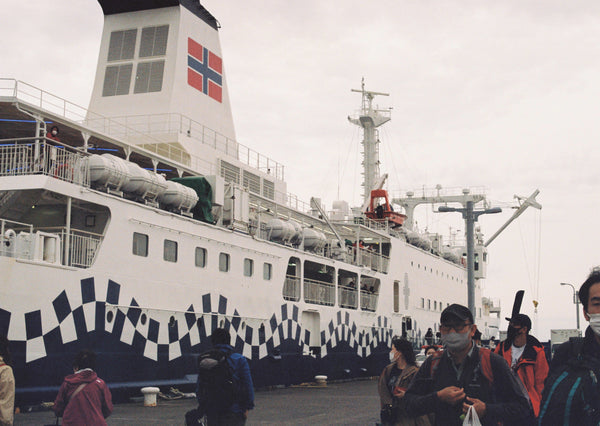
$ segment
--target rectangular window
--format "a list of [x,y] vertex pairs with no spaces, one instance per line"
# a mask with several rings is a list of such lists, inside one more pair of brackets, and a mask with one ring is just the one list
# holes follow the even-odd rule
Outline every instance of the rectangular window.
[[177,242],[170,240],[166,240],[165,238],[164,243],[164,255],[163,257],[165,261],[173,262],[177,262]]
[[400,299],[399,292],[399,285],[400,285],[398,281],[394,281],[393,290],[393,306],[394,312],[399,312]]
[[134,255],[146,257],[148,256],[148,235],[143,234],[135,232],[133,234],[133,244],[132,251]]
[[206,249],[200,247],[196,247],[195,252],[195,266],[202,268],[206,267],[206,253],[207,255]]
[[151,27],[147,27],[142,29],[140,50],[139,55],[140,58],[155,56],[161,56],[166,54],[169,25],[163,25],[163,26]]
[[102,95],[103,97],[119,95],[127,95],[129,92],[133,65],[130,63],[128,64],[109,66],[106,68]]
[[434,310],[438,311],[437,310],[437,301],[434,301]]
[[264,263],[263,270],[263,278],[266,280],[271,280],[272,276],[272,264],[268,263]]
[[245,258],[244,261],[244,276],[251,277],[253,274],[253,260],[248,258]]
[[425,305],[425,299],[423,298],[421,298],[421,308],[424,309]]
[[140,62],[137,66],[134,89],[134,93],[140,93],[157,92],[161,91],[164,71],[164,60],[149,62]]
[[229,271],[230,261],[230,255],[226,253],[220,253],[219,258],[219,270],[222,272],[227,272]]
[[430,310],[431,310],[431,300],[429,299],[427,299],[427,309]]
[[109,44],[108,61],[126,60],[133,59],[137,33],[137,29],[132,29],[130,30],[115,31],[111,33]]

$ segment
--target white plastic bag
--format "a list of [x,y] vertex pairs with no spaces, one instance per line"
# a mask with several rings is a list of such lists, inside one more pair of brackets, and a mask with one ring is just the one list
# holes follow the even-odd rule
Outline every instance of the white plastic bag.
[[472,405],[470,405],[468,410],[466,414],[463,422],[463,426],[481,426],[481,423],[479,419],[476,411]]

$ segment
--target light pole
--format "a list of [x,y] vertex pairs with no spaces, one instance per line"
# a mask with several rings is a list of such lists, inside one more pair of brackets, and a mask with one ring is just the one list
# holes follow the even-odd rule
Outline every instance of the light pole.
[[579,301],[578,292],[572,284],[568,283],[560,283],[561,286],[571,286],[573,290],[573,302],[576,306],[577,331],[580,327],[579,312]]
[[462,215],[466,225],[467,249],[467,265],[468,279],[467,283],[468,289],[468,307],[474,318],[476,318],[475,301],[474,263],[474,224],[480,215],[485,214],[499,213],[502,211],[499,207],[478,211],[474,211],[474,201],[467,201],[464,208],[456,208],[445,206],[441,206],[438,208],[438,212],[460,212]]

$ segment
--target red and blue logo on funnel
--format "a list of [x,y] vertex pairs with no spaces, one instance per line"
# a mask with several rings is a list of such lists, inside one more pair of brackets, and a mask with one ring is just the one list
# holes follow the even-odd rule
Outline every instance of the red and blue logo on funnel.
[[201,45],[188,37],[188,84],[191,86],[221,103],[222,101],[222,59]]

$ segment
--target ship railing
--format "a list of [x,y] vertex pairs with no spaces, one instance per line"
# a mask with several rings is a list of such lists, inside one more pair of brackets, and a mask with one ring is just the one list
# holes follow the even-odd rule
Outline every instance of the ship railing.
[[[56,226],[58,227],[35,227],[34,231],[40,231],[60,235],[61,245],[61,261],[62,265],[80,268],[87,268],[92,266],[103,238],[101,234],[94,233],[77,229],[72,229],[67,233],[66,227]],[[68,249],[68,255],[64,255]],[[67,234],[69,237],[67,240]]]
[[310,303],[331,306],[335,305],[335,285],[331,283],[305,278],[304,281],[304,299],[306,303]]
[[361,307],[362,310],[371,311],[376,311],[377,306],[378,294],[370,292],[371,291],[361,289],[360,293]]
[[33,225],[0,218],[0,256],[11,257],[21,259],[39,261],[80,268],[87,268],[92,266],[103,238],[102,235],[72,228],[68,233],[66,227],[34,227]]
[[[284,180],[284,169],[283,165],[188,117],[177,113],[156,114],[112,117],[108,121],[105,117],[89,118],[85,121],[89,126],[112,136],[118,136],[137,143],[140,135],[154,135],[158,144],[164,147],[165,143],[160,143],[161,135],[172,133],[179,133],[210,147],[262,172],[270,174],[280,180]],[[167,156],[184,164],[188,164],[192,156],[185,150],[170,146]],[[142,144],[145,149],[152,150],[152,144]]]
[[0,98],[7,97],[22,101],[78,123],[111,137],[125,139],[132,143],[138,144],[144,140],[143,149],[163,155],[190,167],[197,167],[200,173],[214,174],[214,167],[210,166],[208,171],[209,162],[197,156],[192,156],[183,149],[175,147],[165,140],[159,134],[178,132],[197,140],[231,156],[248,165],[270,174],[280,180],[284,181],[284,166],[277,162],[191,119],[180,114],[162,114],[135,116],[114,117],[108,118],[24,82],[8,78],[0,78]]
[[355,309],[357,308],[357,304],[358,294],[356,287],[346,286],[341,286],[341,284],[338,288],[338,295],[340,307],[344,308]]
[[[93,264],[102,240],[102,236],[100,235],[79,230],[72,230],[70,234],[70,241],[68,262],[68,266],[83,268],[88,268]],[[63,239],[67,230],[63,230]]]
[[0,176],[12,176],[37,174],[51,176],[61,180],[76,183],[83,186],[89,187],[89,177],[87,161],[82,161],[86,155],[66,146],[58,144],[48,139],[42,138],[25,138],[0,140]]
[[290,275],[286,275],[283,288],[283,299],[291,301],[299,301],[301,296],[301,286],[300,277]]
[[[5,219],[0,219],[0,256],[15,257],[16,253],[15,251],[17,235],[18,231],[23,230],[29,234],[33,234],[33,225]],[[7,201],[4,197],[8,197],[11,196],[12,192],[8,192],[1,196],[0,197],[0,205]]]
[[389,269],[389,264],[390,260],[388,256],[375,252],[370,249],[362,247],[348,247],[349,258],[353,259],[352,263],[356,265],[370,268],[374,271],[387,273]]

